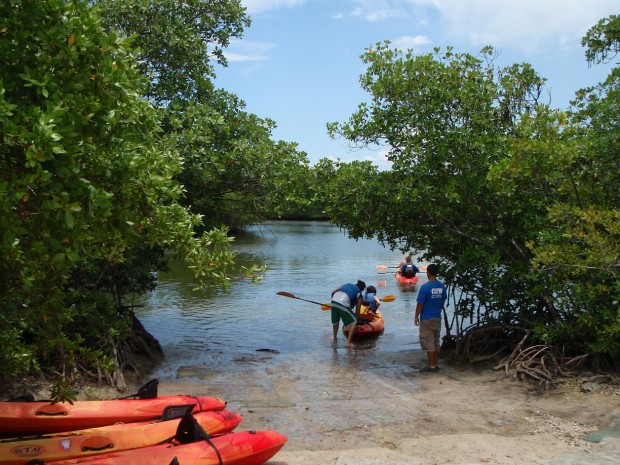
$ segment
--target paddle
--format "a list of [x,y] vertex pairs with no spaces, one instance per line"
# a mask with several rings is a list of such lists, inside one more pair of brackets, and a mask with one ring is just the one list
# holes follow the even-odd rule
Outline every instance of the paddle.
[[[283,296],[296,299],[301,300],[319,305],[321,305],[321,308],[323,311],[332,309],[330,304],[325,304],[314,301],[301,298],[291,293],[280,291],[276,294]],[[383,302],[389,302],[393,301],[397,298],[391,294],[380,299]]]
[[291,293],[286,292],[282,291],[280,291],[276,294],[283,296],[296,299],[301,300],[319,305],[324,306],[328,304],[324,304],[317,302],[301,298]]
[[[380,299],[383,302],[391,302],[395,300],[397,298],[393,295],[387,295]],[[331,305],[327,304],[322,304],[321,309],[325,311],[325,310],[329,310],[331,309]]]
[[[397,266],[391,266],[381,265],[377,265],[376,268],[380,270],[385,270],[389,268],[399,269],[401,267]],[[427,267],[425,264],[424,266],[420,266],[419,269],[422,272],[426,272],[427,268]]]

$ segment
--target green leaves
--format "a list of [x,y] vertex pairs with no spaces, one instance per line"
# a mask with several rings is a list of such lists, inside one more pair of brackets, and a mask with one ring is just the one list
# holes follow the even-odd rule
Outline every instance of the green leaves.
[[[618,215],[620,184],[618,177],[618,74],[616,69],[602,85],[580,91],[574,105],[575,113],[552,110],[542,102],[545,82],[527,63],[501,68],[493,64],[494,49],[487,47],[481,52],[489,61],[451,50],[422,55],[394,50],[387,44],[378,44],[361,57],[368,67],[359,83],[370,93],[371,103],[363,103],[347,122],[327,125],[332,137],[343,136],[356,145],[384,143],[394,167],[391,172],[377,173],[355,163],[338,166],[329,189],[339,195],[326,197],[333,222],[347,229],[353,237],[374,236],[403,251],[422,250],[426,259],[442,262],[444,278],[462,292],[463,315],[473,315],[470,303],[477,305],[479,322],[505,321],[535,327],[541,339],[580,352],[591,350],[611,361],[618,358],[618,265],[620,258]],[[608,57],[607,52],[618,51],[617,17],[612,17],[598,24],[586,37],[595,56]],[[578,332],[583,339],[577,343],[571,336]]]
[[619,40],[620,34],[620,15],[610,15],[609,17],[601,19],[596,25],[589,30],[581,42],[582,46],[586,47],[586,57],[589,63],[604,63],[617,56],[620,51],[620,44]]
[[157,104],[167,104],[176,99],[201,101],[212,89],[211,79],[214,74],[214,66],[211,60],[226,65],[223,50],[233,37],[241,37],[244,28],[249,26],[250,20],[239,0],[214,1],[196,0],[181,3],[171,0],[146,1],[142,0],[95,0],[95,4],[99,7],[108,28],[117,30],[127,37],[132,37],[132,45],[139,53],[141,72],[150,79],[145,95]]
[[[206,272],[201,268],[197,278],[227,283],[233,255],[224,233],[211,237],[211,247],[205,247],[193,234],[201,219],[178,203],[184,191],[175,177],[182,171],[182,160],[173,145],[161,144],[160,114],[141,96],[146,92],[138,61],[129,53],[129,41],[105,31],[98,16],[86,3],[54,0],[47,2],[19,2],[1,7],[3,34],[0,43],[0,189],[0,253],[4,260],[0,261],[0,303],[7,317],[1,321],[0,332],[10,334],[18,320],[24,324],[24,342],[17,341],[10,347],[0,349],[0,373],[7,375],[30,369],[38,363],[56,367],[54,372],[73,376],[78,357],[93,364],[87,347],[102,347],[94,335],[106,334],[110,328],[125,329],[124,318],[118,318],[123,296],[132,291],[142,291],[152,286],[151,273],[163,266],[160,260],[164,247],[178,249],[195,264],[210,263]],[[16,368],[8,364],[22,342],[33,357],[23,357],[24,365]],[[104,314],[106,331],[94,330]]]

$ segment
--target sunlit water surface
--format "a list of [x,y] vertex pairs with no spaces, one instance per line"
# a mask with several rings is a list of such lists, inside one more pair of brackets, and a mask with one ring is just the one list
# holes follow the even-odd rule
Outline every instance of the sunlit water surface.
[[[395,266],[404,256],[398,251],[392,251],[373,240],[350,240],[344,231],[325,222],[307,222],[287,221],[267,223],[238,235],[235,241],[235,248],[243,262],[266,264],[269,268],[258,286],[235,281],[229,289],[211,289],[205,292],[195,292],[191,273],[176,265],[169,273],[159,273],[159,287],[143,299],[137,314],[144,325],[160,342],[167,358],[154,374],[161,379],[175,378],[179,367],[188,365],[227,366],[233,369],[231,362],[262,349],[278,350],[280,359],[307,354],[332,357],[332,330],[329,311],[322,311],[320,306],[300,300],[276,295],[277,291],[286,291],[304,299],[328,303],[332,289],[342,284],[360,279],[377,287],[379,296],[396,295],[396,301],[385,303],[380,307],[385,319],[385,332],[377,338],[357,344],[354,350],[397,351],[419,348],[417,328],[412,323],[417,287],[399,285],[391,272],[377,271],[377,265]],[[344,350],[345,338],[340,334],[338,348]],[[421,275],[419,285],[427,279]]]

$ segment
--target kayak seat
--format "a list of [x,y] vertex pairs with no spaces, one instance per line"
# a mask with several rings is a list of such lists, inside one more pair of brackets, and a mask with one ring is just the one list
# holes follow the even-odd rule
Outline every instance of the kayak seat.
[[209,444],[214,450],[218,458],[219,465],[223,465],[221,455],[216,446],[212,443],[210,435],[202,428],[191,414],[184,415],[179,423],[175,437],[178,442],[182,444],[186,444],[203,440]]
[[175,439],[182,444],[187,444],[210,438],[209,434],[201,427],[190,412],[182,417],[177,428]]
[[196,406],[196,404],[185,404],[181,405],[172,405],[165,407],[162,413],[161,421],[166,421],[181,418],[189,414],[191,415],[192,412]]

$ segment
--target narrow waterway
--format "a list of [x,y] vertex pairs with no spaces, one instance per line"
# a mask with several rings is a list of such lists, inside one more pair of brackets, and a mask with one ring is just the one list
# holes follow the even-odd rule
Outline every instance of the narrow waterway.
[[[325,222],[269,222],[251,229],[236,238],[235,247],[243,261],[265,264],[270,268],[257,286],[237,281],[228,289],[212,289],[205,292],[195,292],[191,274],[177,265],[168,273],[159,274],[159,287],[144,299],[138,314],[145,327],[159,340],[166,354],[166,359],[154,375],[164,380],[191,376],[182,369],[188,366],[225,367],[235,370],[233,362],[252,356],[258,349],[269,349],[279,352],[278,359],[285,361],[289,355],[304,355],[332,357],[331,326],[329,312],[314,304],[276,295],[277,291],[286,291],[305,299],[328,303],[331,291],[341,284],[359,279],[377,287],[379,296],[394,295],[397,300],[382,304],[381,310],[385,318],[385,333],[372,341],[360,343],[353,349],[390,352],[419,348],[417,330],[411,322],[418,287],[399,285],[391,272],[377,270],[377,265],[395,266],[404,256],[398,251],[392,251],[373,240],[350,240],[344,231]],[[345,340],[341,336],[338,347],[344,349]],[[426,277],[421,276],[420,285]]]

